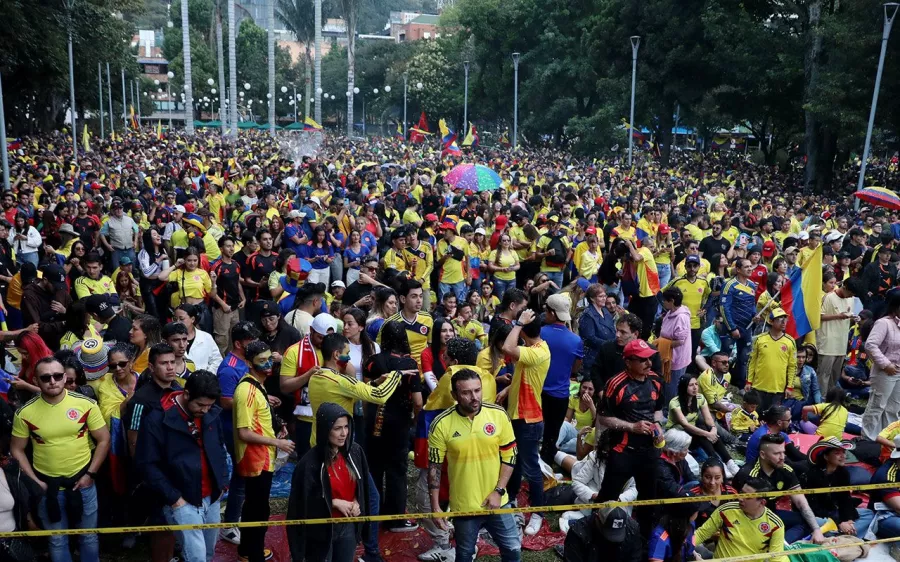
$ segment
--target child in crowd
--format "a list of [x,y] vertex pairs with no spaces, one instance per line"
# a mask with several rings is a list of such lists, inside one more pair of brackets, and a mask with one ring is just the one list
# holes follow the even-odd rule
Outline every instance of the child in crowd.
[[593,428],[597,410],[594,397],[595,389],[593,382],[590,378],[586,378],[581,381],[577,391],[570,396],[565,421],[561,428],[557,442],[557,447],[560,452],[576,455],[579,438],[583,438]]
[[756,390],[752,389],[744,394],[742,406],[734,410],[731,414],[731,431],[738,436],[740,443],[745,445],[750,436],[760,425],[759,416],[757,409],[760,403],[760,396]]
[[482,323],[474,318],[473,306],[468,302],[463,302],[457,308],[457,312],[456,317],[452,321],[456,328],[457,332],[460,336],[475,342],[477,350],[483,349],[487,344],[487,337]]
[[814,405],[822,402],[822,398],[815,369],[817,362],[817,353],[814,346],[807,344],[800,347],[796,352],[797,362],[797,368],[793,380],[790,385],[792,392],[791,396],[783,401],[782,405],[791,411],[793,421],[792,426],[797,426],[794,431],[798,430],[804,406]]
[[[802,410],[802,416],[801,429],[803,433],[820,435],[824,438],[832,437],[842,440],[844,431],[859,435],[860,428],[852,424],[848,426],[847,422],[849,415],[847,394],[841,387],[833,387],[828,392],[824,403],[804,406]],[[809,419],[811,413],[818,417],[813,420]]]

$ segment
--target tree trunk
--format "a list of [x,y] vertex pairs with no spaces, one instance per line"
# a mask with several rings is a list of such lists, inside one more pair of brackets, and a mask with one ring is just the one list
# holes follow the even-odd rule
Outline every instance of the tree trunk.
[[225,84],[224,59],[224,54],[221,11],[217,9],[216,22],[216,41],[217,49],[218,77],[219,113],[219,119],[221,123],[221,131],[223,139],[226,135],[227,123],[227,118],[225,101],[226,97]]
[[229,123],[231,137],[237,140],[238,132],[238,104],[237,81],[236,58],[236,23],[234,3],[237,0],[226,0],[228,3],[228,38],[229,60]]
[[[311,78],[313,61],[310,47],[307,40],[306,49],[305,80],[305,90],[304,95],[305,107],[304,118],[309,117],[310,107],[311,85]],[[296,99],[294,103],[297,103]]]
[[348,67],[347,112],[346,118],[347,128],[347,136],[351,137],[353,133],[354,109],[354,101],[355,63],[355,53],[356,35],[357,17],[356,0],[344,0],[349,8],[345,16],[347,22],[348,44]]
[[274,6],[275,0],[267,0],[268,51],[268,82],[269,80],[268,110],[269,130],[271,135],[274,136],[276,132],[276,103],[277,101],[275,91],[275,46],[274,23]]
[[[660,151],[660,167],[667,169],[671,153],[672,126],[674,125],[673,110],[664,109],[660,116],[660,126],[659,135],[657,141],[657,147]],[[676,105],[672,102],[671,106]]]
[[322,50],[323,46],[322,41],[322,0],[314,0],[315,38],[315,69],[314,73],[315,77],[315,121],[320,124],[322,123],[322,92],[321,69],[323,55]]
[[820,130],[821,126],[817,116],[808,105],[818,85],[819,77],[819,69],[822,47],[822,37],[819,27],[823,0],[814,0],[809,3],[808,12],[809,21],[807,47],[804,66],[805,80],[805,93],[806,109],[804,109],[805,117],[805,139],[807,159],[805,173],[805,182],[808,187],[817,182],[818,170],[821,146]]
[[816,191],[821,194],[829,193],[832,185],[833,177],[834,163],[837,152],[837,142],[838,134],[825,125],[821,131],[821,145],[817,164]]
[[182,27],[184,75],[185,115],[185,130],[188,135],[194,135],[193,117],[192,72],[189,27],[189,9],[187,0],[182,0],[181,5]]

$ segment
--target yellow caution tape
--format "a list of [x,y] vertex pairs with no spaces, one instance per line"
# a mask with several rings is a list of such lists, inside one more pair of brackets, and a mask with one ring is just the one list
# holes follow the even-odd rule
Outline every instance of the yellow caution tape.
[[589,510],[612,507],[630,507],[655,506],[684,503],[698,503],[706,501],[718,501],[722,502],[753,498],[777,498],[793,495],[810,495],[840,492],[855,492],[899,488],[899,483],[882,483],[853,486],[840,486],[828,488],[803,489],[795,491],[787,490],[722,495],[692,496],[661,499],[651,499],[627,501],[611,501],[594,503],[547,506],[533,506],[459,512],[412,513],[388,515],[376,515],[352,517],[336,517],[298,520],[274,520],[255,522],[216,523],[181,525],[167,525],[120,527],[111,527],[92,529],[71,529],[5,532],[0,532],[0,538],[34,537],[62,535],[141,533],[232,528],[232,527],[249,528],[346,523],[359,523],[481,516],[520,513],[538,513]]

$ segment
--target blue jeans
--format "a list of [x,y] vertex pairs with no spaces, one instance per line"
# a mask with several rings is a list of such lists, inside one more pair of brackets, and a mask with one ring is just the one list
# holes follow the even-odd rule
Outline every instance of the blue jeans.
[[456,296],[458,304],[464,302],[466,297],[467,289],[465,282],[461,281],[453,284],[439,283],[439,292],[438,299],[441,300],[445,294],[452,293]]
[[[510,501],[516,501],[523,476],[529,485],[529,497],[531,506],[537,507],[544,505],[543,488],[543,476],[540,466],[540,445],[544,430],[544,422],[528,423],[523,420],[514,420],[512,424],[516,438],[517,454],[517,462],[507,486]],[[465,558],[461,560],[469,560]]]
[[496,275],[493,279],[493,293],[497,298],[501,300],[504,293],[511,288],[515,288],[516,283],[514,279],[507,281],[501,280],[496,278]]
[[134,249],[117,250],[115,248],[112,253],[112,259],[111,268],[114,269],[120,266],[120,259],[123,257],[129,257],[134,265],[136,262],[136,254]]
[[[83,508],[80,522],[77,528],[90,529],[97,529],[98,517],[97,487],[93,485],[88,488],[81,489]],[[61,514],[61,520],[54,523],[50,521],[46,504],[46,498],[41,499],[39,506],[39,516],[44,528],[48,530],[60,530],[69,528],[67,517],[65,495],[63,491],[58,491],[58,498]],[[52,562],[72,562],[69,546],[68,535],[54,535],[49,538],[49,551]],[[80,560],[84,562],[95,562],[99,560],[99,544],[97,534],[88,534],[79,536],[79,546]]]
[[[369,511],[368,515],[379,515],[380,511],[380,496],[374,480],[370,472],[367,472],[369,490],[368,499],[368,505]],[[378,538],[379,522],[373,522],[369,524],[370,529],[368,538],[364,540],[364,549],[367,554],[372,554],[379,553],[379,543]]]
[[659,284],[660,288],[664,288],[668,284],[672,277],[672,269],[671,264],[664,264],[656,263],[657,267],[659,280]]
[[[164,505],[163,512],[168,523],[174,525],[190,525],[210,523],[219,523],[221,518],[219,501],[211,502],[210,496],[202,499],[202,505],[198,507],[188,503],[176,509]],[[213,558],[218,535],[218,529],[209,529],[205,530],[196,530],[180,531],[182,538],[182,551],[185,562],[209,562]]]
[[17,254],[16,259],[17,263],[20,265],[26,262],[31,263],[37,267],[39,263],[39,257],[38,252],[29,252],[27,253]]
[[752,337],[749,331],[743,327],[739,328],[741,337],[736,340],[728,333],[721,337],[723,351],[730,353],[733,345],[737,344],[737,349],[736,372],[733,372],[732,384],[739,389],[743,389],[747,379],[747,370],[752,342]]
[[666,405],[673,398],[678,395],[678,387],[680,379],[685,374],[687,367],[680,369],[672,369],[670,376],[670,381],[665,384],[665,395]]
[[231,469],[232,471],[229,484],[228,496],[225,511],[223,517],[223,522],[234,523],[239,522],[245,495],[245,479],[237,473],[236,466],[236,459],[233,441],[232,439],[226,439],[226,448],[231,458]]
[[548,292],[550,294],[554,294],[558,292],[563,286],[563,272],[562,271],[558,272],[541,272],[547,276],[549,280],[555,283],[558,289],[551,286],[549,287]]
[[512,514],[503,514],[472,517],[461,517],[453,519],[456,542],[456,560],[463,561],[469,561],[473,559],[479,531],[482,526],[489,532],[499,549],[502,562],[518,562],[521,558],[521,544],[518,527]]

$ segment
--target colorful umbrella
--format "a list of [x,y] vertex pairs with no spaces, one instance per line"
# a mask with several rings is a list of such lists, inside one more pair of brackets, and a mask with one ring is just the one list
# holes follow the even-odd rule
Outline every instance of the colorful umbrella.
[[881,187],[867,187],[854,193],[854,196],[861,200],[876,206],[884,207],[888,209],[900,211],[900,198],[894,191]]
[[500,185],[502,180],[498,174],[491,169],[483,165],[461,164],[454,167],[445,177],[445,181],[455,187],[478,192],[496,190]]

